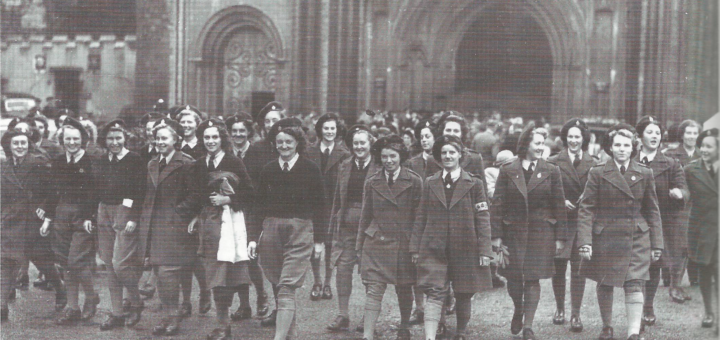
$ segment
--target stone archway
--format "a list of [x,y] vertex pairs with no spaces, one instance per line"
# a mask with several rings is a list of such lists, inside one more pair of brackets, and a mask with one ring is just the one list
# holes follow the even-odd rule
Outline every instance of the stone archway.
[[270,18],[259,10],[250,6],[240,5],[226,8],[212,16],[204,26],[198,38],[195,49],[191,51],[189,83],[197,85],[188,87],[188,99],[213,114],[229,114],[242,110],[255,114],[253,108],[258,104],[252,102],[253,94],[259,94],[263,98],[279,96],[277,91],[281,89],[282,71],[285,61],[284,45],[280,34]]

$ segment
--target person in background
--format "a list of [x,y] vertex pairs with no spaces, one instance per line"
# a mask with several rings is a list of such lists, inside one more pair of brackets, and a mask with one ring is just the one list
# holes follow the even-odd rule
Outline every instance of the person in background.
[[181,151],[189,155],[194,159],[198,159],[205,155],[205,150],[196,134],[197,129],[202,121],[200,111],[189,105],[187,105],[180,110],[174,119],[182,126],[183,139],[181,145],[180,151]]
[[488,190],[488,197],[493,199],[496,184],[499,173],[499,168],[503,165],[507,164],[515,160],[516,158],[512,151],[508,150],[503,150],[497,154],[496,159],[492,166],[485,168],[485,180],[487,184]]
[[353,285],[353,269],[357,263],[358,257],[355,249],[359,222],[362,209],[362,203],[363,189],[366,181],[381,169],[381,165],[374,161],[370,151],[375,140],[369,129],[363,125],[354,125],[348,132],[345,143],[351,146],[353,156],[342,161],[338,168],[337,182],[331,214],[330,229],[332,240],[332,250],[331,263],[337,268],[336,277],[336,286],[338,297],[338,315],[326,329],[335,332],[349,330],[350,321],[349,308],[349,302]]
[[419,205],[422,192],[422,180],[418,174],[402,166],[409,154],[403,143],[402,138],[396,135],[379,139],[374,145],[372,150],[375,161],[383,165],[383,170],[376,173],[365,182],[362,209],[356,243],[356,251],[360,259],[361,276],[366,289],[364,316],[364,331],[363,338],[370,340],[374,339],[376,323],[380,313],[383,297],[388,284],[393,284],[397,293],[401,319],[397,334],[398,340],[409,340],[411,336],[409,329],[409,322],[413,302],[412,287],[416,280],[416,269],[412,261],[409,247],[415,214]]
[[[692,206],[690,214],[688,234],[689,248],[689,257],[699,268],[699,283],[705,309],[705,315],[701,324],[703,328],[710,328],[715,326],[716,320],[713,305],[719,303],[716,294],[713,300],[713,292],[717,294],[718,274],[718,171],[720,171],[720,144],[718,128],[712,128],[701,133],[697,139],[697,146],[700,159],[691,162],[684,168],[692,202]],[[716,284],[713,288],[713,279]]]
[[[330,203],[334,201],[335,188],[337,183],[339,164],[344,160],[350,156],[350,153],[342,142],[338,138],[338,132],[341,125],[341,121],[339,115],[335,113],[326,113],[320,117],[315,125],[315,132],[320,140],[314,145],[307,148],[307,158],[320,167],[323,176],[326,200]],[[321,264],[320,259],[315,256],[311,257],[311,263],[314,281],[313,287],[310,294],[310,300],[315,301],[322,299],[332,299],[333,295],[330,283],[332,275],[331,253],[332,239],[326,239],[325,250],[324,282],[321,273]],[[325,220],[329,222],[331,213],[332,205],[326,205]]]
[[146,164],[157,154],[157,150],[154,144],[155,142],[153,136],[153,129],[155,122],[163,117],[160,113],[154,112],[149,112],[142,116],[139,122],[139,127],[145,131],[145,137],[146,142],[141,148],[136,151],[141,157],[143,160],[144,164]]
[[[145,190],[145,165],[140,155],[125,148],[127,134],[123,120],[113,120],[101,129],[99,136],[99,145],[108,151],[95,162],[96,180],[95,186],[99,203],[97,210],[98,244],[98,253],[106,268],[107,283],[110,296],[112,311],[100,326],[100,330],[105,331],[124,326],[134,327],[140,320],[144,305],[140,298],[138,287],[141,272],[142,260],[138,255],[139,238],[136,229],[142,207],[142,201]],[[123,292],[124,287],[128,291],[127,305],[124,307]]]
[[611,161],[597,164],[590,170],[587,183],[579,206],[577,243],[580,247],[579,252],[583,262],[579,274],[597,282],[597,296],[603,327],[599,340],[614,339],[612,323],[613,291],[615,287],[623,287],[625,294],[625,310],[627,318],[627,334],[629,340],[639,340],[643,310],[645,282],[650,279],[649,270],[651,263],[659,260],[664,247],[661,218],[652,170],[634,160],[636,139],[634,128],[626,124],[618,124],[608,130],[604,147],[607,154],[612,157]]
[[496,123],[493,121],[488,121],[485,125],[480,127],[480,132],[474,136],[472,143],[472,148],[480,153],[483,158],[488,160],[493,159],[492,150],[494,145],[499,141],[495,135]]
[[565,199],[560,171],[556,166],[545,161],[541,157],[547,132],[544,128],[536,128],[532,121],[521,134],[517,147],[518,159],[501,167],[491,208],[493,246],[497,253],[503,244],[506,244],[510,264],[499,270],[499,274],[506,277],[508,292],[513,301],[515,308],[511,323],[511,334],[516,335],[522,332],[523,340],[536,339],[532,327],[541,292],[539,280],[551,278],[555,273],[554,258],[563,252],[567,238]]
[[261,127],[260,132],[256,138],[263,138],[258,141],[251,144],[250,148],[246,152],[245,158],[243,158],[248,173],[253,181],[257,181],[264,166],[277,158],[277,150],[272,146],[270,141],[265,138],[274,124],[285,117],[284,109],[281,103],[273,101],[267,104],[255,117],[257,124]]
[[39,115],[34,115],[32,119],[40,133],[40,140],[36,143],[36,147],[44,150],[48,155],[49,159],[54,159],[63,152],[62,148],[55,142],[49,139],[49,132],[48,120],[45,116]]
[[414,223],[410,246],[413,261],[418,267],[418,286],[425,290],[428,296],[425,318],[425,339],[432,340],[436,338],[451,281],[457,302],[457,330],[454,340],[466,340],[466,329],[472,314],[472,297],[477,292],[492,288],[491,273],[489,267],[492,258],[491,233],[488,198],[485,194],[482,180],[462,170],[460,163],[464,147],[461,140],[454,136],[441,136],[433,147],[433,155],[436,161],[442,164],[443,171],[434,174],[425,181],[420,205]]
[[555,274],[552,279],[553,289],[556,305],[556,311],[553,317],[553,324],[560,325],[565,323],[566,276],[568,263],[570,260],[571,270],[571,280],[570,287],[571,303],[570,332],[581,332],[583,328],[580,314],[585,288],[586,279],[578,274],[581,264],[577,239],[577,227],[578,207],[587,179],[588,174],[595,162],[588,152],[588,148],[590,140],[590,132],[585,122],[578,118],[572,118],[564,124],[560,132],[560,137],[565,149],[549,159],[549,163],[558,167],[561,173],[565,199],[564,205],[567,211],[567,225],[568,233],[566,245],[562,253],[555,258]]

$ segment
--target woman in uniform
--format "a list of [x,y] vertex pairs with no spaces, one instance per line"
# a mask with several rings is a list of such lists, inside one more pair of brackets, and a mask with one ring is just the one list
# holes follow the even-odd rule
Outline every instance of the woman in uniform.
[[561,171],[565,200],[564,204],[567,211],[567,227],[568,231],[566,246],[563,251],[555,260],[555,274],[552,280],[556,306],[556,311],[553,317],[553,323],[557,325],[564,325],[565,319],[566,273],[569,259],[571,266],[571,307],[570,330],[574,332],[582,332],[583,326],[580,316],[580,311],[584,294],[586,278],[579,276],[580,260],[578,249],[580,245],[576,244],[577,236],[577,207],[586,182],[589,170],[594,164],[594,160],[587,150],[590,140],[590,132],[585,122],[577,117],[567,121],[561,130],[560,136],[566,149],[548,160],[548,162],[558,167]]
[[560,171],[556,166],[548,163],[541,158],[548,133],[544,128],[536,128],[532,121],[520,135],[517,146],[518,159],[509,164],[501,166],[496,185],[492,210],[492,229],[493,244],[497,251],[504,243],[509,253],[509,265],[499,270],[499,274],[506,276],[508,292],[513,301],[515,308],[511,324],[511,334],[516,335],[523,331],[523,339],[535,339],[532,327],[541,292],[539,280],[550,278],[555,274],[554,258],[562,252],[567,236],[565,199]]
[[199,111],[193,107],[187,105],[179,112],[175,118],[178,121],[182,128],[183,139],[181,145],[180,151],[181,151],[189,155],[194,159],[199,159],[204,155],[205,151],[203,146],[196,133],[199,126],[202,120]]
[[[93,221],[97,212],[97,204],[95,192],[95,179],[93,175],[93,162],[83,148],[88,139],[88,134],[80,123],[72,117],[67,117],[59,130],[58,139],[66,152],[52,161],[53,178],[47,206],[43,210],[46,221],[41,228],[41,234],[46,234],[51,225],[53,235],[52,244],[56,260],[66,272],[64,276],[68,297],[68,304],[63,316],[55,321],[60,325],[71,325],[82,319],[90,319],[95,315],[100,299],[94,289],[91,270],[95,265],[95,239]],[[82,312],[78,305],[80,285],[86,295]],[[48,224],[48,219],[53,221]]]
[[[338,175],[339,164],[346,158],[350,157],[350,153],[342,142],[335,142],[338,137],[338,133],[341,129],[341,121],[339,115],[335,113],[326,113],[320,117],[315,125],[315,129],[316,135],[321,138],[316,144],[308,148],[307,153],[307,158],[316,163],[320,167],[325,185],[327,202],[333,202]],[[331,259],[331,239],[327,239],[325,246],[325,264],[324,273],[326,278],[322,281],[320,260],[311,260],[314,282],[310,295],[310,300],[315,301],[322,299],[332,299],[333,294],[330,284],[332,274]],[[332,207],[329,203],[326,207],[325,221],[329,221]]]
[[157,287],[164,315],[160,323],[153,328],[152,333],[156,335],[173,335],[178,333],[181,316],[178,302],[181,284],[192,272],[191,266],[197,262],[197,244],[186,230],[190,220],[179,215],[176,209],[177,203],[185,199],[188,194],[186,179],[189,167],[193,160],[190,156],[178,150],[181,139],[178,132],[182,129],[178,123],[168,118],[163,118],[157,121],[153,133],[158,154],[147,165],[146,189],[140,221],[138,226],[140,239],[140,257],[153,266],[157,276]]
[[[97,213],[98,237],[98,252],[106,267],[107,282],[111,300],[112,311],[100,326],[100,330],[108,330],[125,325],[133,326],[138,323],[144,306],[139,294],[138,283],[141,273],[142,259],[138,254],[139,237],[136,228],[142,209],[142,200],[145,193],[145,165],[140,155],[127,149],[125,145],[128,137],[123,120],[115,120],[107,124],[99,133],[99,143],[102,148],[107,149],[107,153],[97,160],[96,175],[96,187],[99,203]],[[123,288],[127,289],[129,306],[127,318],[123,306]]]
[[418,286],[428,294],[425,318],[425,339],[435,340],[443,308],[452,281],[456,301],[457,329],[455,340],[466,340],[466,328],[472,314],[471,303],[474,293],[493,288],[489,266],[492,255],[489,212],[489,206],[482,180],[464,171],[460,166],[460,162],[464,147],[461,140],[454,136],[441,136],[433,147],[433,155],[436,161],[442,164],[443,170],[429,177],[425,182],[419,210],[415,220],[410,249],[413,261],[418,265]]
[[[208,288],[212,290],[216,308],[218,325],[206,339],[216,340],[232,338],[228,314],[234,293],[243,285],[246,291],[250,282],[248,270],[247,237],[245,214],[252,200],[253,192],[251,183],[242,161],[231,152],[231,142],[224,123],[218,119],[213,118],[200,124],[197,130],[197,137],[204,147],[206,156],[195,161],[187,177],[190,194],[178,207],[177,211],[186,218],[198,218],[191,231],[199,230],[200,242],[198,253],[202,258],[208,281]],[[241,295],[241,305],[249,306],[248,295]]]
[[660,281],[660,270],[670,271],[670,285],[669,294],[673,301],[683,303],[689,298],[679,286],[684,275],[687,249],[687,222],[682,217],[682,213],[689,196],[685,176],[679,161],[665,156],[659,150],[664,131],[658,119],[651,116],[645,116],[640,119],[635,127],[641,143],[641,148],[634,160],[652,169],[661,217],[665,249],[661,260],[651,264],[649,271],[650,279],[646,284],[643,323],[648,326],[654,325],[656,320],[654,309],[654,300]]
[[597,296],[603,327],[599,339],[604,340],[613,339],[612,317],[613,291],[615,287],[623,287],[625,294],[625,304],[628,323],[628,340],[640,340],[641,321],[643,310],[645,281],[650,279],[649,270],[651,262],[658,261],[664,248],[663,241],[662,225],[652,170],[634,160],[636,139],[634,129],[626,124],[619,124],[608,130],[604,148],[606,153],[612,157],[611,161],[598,164],[591,169],[579,208],[577,242],[580,246],[579,253],[584,262],[580,270],[580,274],[597,282]]
[[364,184],[367,179],[381,169],[381,165],[373,161],[370,150],[375,140],[369,129],[363,125],[356,125],[351,128],[346,136],[345,143],[352,148],[353,156],[341,162],[338,169],[337,182],[331,214],[330,227],[332,238],[332,250],[331,263],[337,268],[336,279],[339,312],[336,319],[326,328],[331,331],[348,331],[350,322],[349,315],[349,301],[352,290],[353,270],[357,261],[357,255],[355,250],[358,226],[362,209],[362,200]]
[[273,285],[277,303],[277,310],[273,312],[276,326],[275,340],[285,340],[289,334],[293,338],[296,310],[296,289],[301,288],[312,255],[321,256],[324,250],[324,239],[327,227],[322,224],[326,204],[322,177],[319,167],[302,155],[306,146],[305,133],[301,126],[302,122],[296,118],[286,118],[279,121],[271,128],[268,137],[279,153],[278,159],[265,165],[258,179],[256,206],[253,211],[256,215],[250,229],[248,251],[253,259],[259,251],[259,262],[268,279]]
[[394,284],[398,298],[401,320],[398,330],[398,339],[409,340],[411,336],[409,329],[409,321],[413,304],[412,286],[416,280],[416,269],[412,261],[409,248],[415,214],[420,202],[422,191],[422,180],[418,174],[400,165],[408,158],[408,153],[400,136],[393,135],[379,139],[373,146],[373,159],[383,165],[383,170],[377,172],[367,180],[364,186],[363,203],[356,244],[356,251],[360,258],[361,277],[366,288],[364,323],[364,339],[373,340],[376,323],[379,316],[383,297],[388,284]]
[[692,162],[685,167],[685,172],[692,202],[689,224],[688,236],[689,246],[689,256],[692,261],[698,264],[700,271],[699,283],[705,309],[705,316],[702,322],[702,327],[707,328],[713,327],[716,321],[712,304],[717,304],[717,295],[712,299],[713,292],[717,293],[717,287],[713,288],[713,278],[717,286],[718,282],[718,188],[719,155],[720,142],[717,127],[701,132],[697,142],[701,159]]
[[701,158],[699,153],[696,147],[699,134],[703,127],[696,121],[688,119],[681,122],[678,131],[681,142],[679,147],[666,151],[666,156],[679,160],[683,166],[684,166],[693,161]]

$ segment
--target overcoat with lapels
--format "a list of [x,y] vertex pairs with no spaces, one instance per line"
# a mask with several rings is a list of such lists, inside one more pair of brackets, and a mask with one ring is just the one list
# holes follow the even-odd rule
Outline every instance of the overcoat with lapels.
[[380,170],[367,180],[364,187],[363,204],[356,245],[356,249],[361,256],[361,276],[363,281],[376,282],[399,285],[413,284],[416,280],[416,270],[411,258],[409,246],[413,228],[413,223],[420,201],[422,193],[422,180],[419,175],[403,166],[392,188],[388,184],[384,170]]
[[418,286],[425,290],[434,288],[441,289],[446,286],[447,281],[451,281],[454,291],[460,293],[473,293],[492,288],[491,272],[488,266],[480,267],[480,256],[492,258],[489,204],[484,189],[482,180],[462,170],[460,176],[455,184],[449,205],[446,195],[441,171],[425,180],[421,203],[414,224],[414,230],[411,241],[410,252],[419,255],[418,266]]
[[419,174],[424,181],[429,177],[442,170],[442,168],[438,162],[430,155],[427,160],[423,158],[423,154],[422,153],[406,161],[405,165],[410,169]]
[[652,170],[631,159],[624,176],[614,161],[610,160],[597,165],[590,170],[586,187],[580,204],[578,216],[578,245],[592,245],[592,256],[590,261],[583,261],[580,270],[580,274],[601,284],[622,288],[624,282],[631,280],[649,280],[649,269],[651,262],[651,249],[664,249],[661,218]]
[[686,175],[687,183],[691,193],[692,205],[690,216],[688,232],[689,254],[690,259],[695,262],[704,265],[708,265],[717,260],[718,249],[718,190],[717,173],[715,173],[716,178],[714,180],[710,175],[703,160],[696,160],[688,164],[684,170]]
[[160,154],[149,160],[146,190],[141,217],[138,226],[140,237],[140,246],[139,250],[141,258],[150,258],[150,264],[155,265],[180,266],[189,265],[197,261],[197,244],[194,240],[195,236],[188,233],[188,225],[191,219],[181,217],[176,210],[177,205],[185,199],[189,193],[189,189],[186,185],[186,177],[193,162],[192,157],[177,150],[160,174],[159,169]]
[[[343,143],[338,141],[334,145],[333,149],[329,156],[324,168],[322,168],[322,154],[320,146],[321,142],[319,142],[307,149],[306,154],[308,159],[312,161],[320,168],[325,185],[325,193],[327,202],[333,202],[337,183],[339,168],[342,161],[350,157],[350,153],[344,145]],[[329,203],[326,207],[326,221],[329,221],[332,213],[332,207]],[[329,238],[327,242],[331,242]]]
[[[345,244],[344,240],[340,236],[340,232],[341,224],[344,220],[347,207],[347,191],[352,169],[355,164],[355,157],[349,157],[341,162],[338,167],[337,182],[332,208],[330,222],[330,229],[332,240],[332,247],[331,260],[334,266],[345,249],[353,249],[357,245],[353,242],[352,244]],[[383,167],[371,159],[367,165],[366,181]]]
[[572,250],[578,251],[576,246],[577,222],[579,200],[585,187],[589,171],[595,163],[593,157],[585,150],[576,169],[571,160],[566,148],[558,154],[549,158],[548,162],[557,166],[560,170],[562,176],[563,188],[565,196],[565,200],[569,200],[576,208],[572,210],[566,210],[567,216],[567,241],[564,250],[557,258],[570,259]]
[[509,264],[498,271],[509,280],[517,281],[546,279],[552,277],[555,271],[554,260],[557,240],[567,240],[565,197],[559,168],[543,160],[538,160],[534,172],[526,184],[521,158],[501,166],[496,185],[495,194],[491,208],[492,238],[501,238],[503,244],[507,246],[509,253]]

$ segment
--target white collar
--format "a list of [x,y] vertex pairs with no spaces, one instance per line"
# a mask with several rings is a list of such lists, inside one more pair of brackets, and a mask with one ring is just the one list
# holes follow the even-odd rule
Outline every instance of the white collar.
[[644,157],[647,157],[649,162],[652,162],[656,156],[658,151],[657,148],[654,152],[650,153],[649,154],[641,150],[640,153],[640,160],[643,160]]
[[359,158],[355,157],[355,161],[356,165],[359,169],[365,169],[365,168],[371,159],[371,157],[368,157],[366,160],[362,161]]
[[162,159],[167,159],[166,162],[166,166],[168,162],[169,164],[169,160],[171,160],[173,158],[176,151],[174,148],[173,148],[170,154],[166,157],[164,155],[160,154],[159,162],[160,161],[164,160]]
[[625,166],[626,172],[629,168],[630,160],[627,161],[623,164],[619,163],[615,160],[613,160],[619,170],[622,167],[620,166]]
[[[392,175],[393,181],[396,181],[399,176],[400,171],[402,168],[403,167],[399,167]],[[389,175],[387,170],[382,171],[384,172],[386,179],[389,179]]]
[[[216,153],[213,159],[213,161],[215,168],[217,168],[222,160],[225,154],[226,153],[222,150],[221,150],[217,153]],[[209,161],[212,155],[208,154],[206,156],[206,165],[210,166],[209,165]]]
[[180,147],[183,147],[187,145],[191,147],[191,148],[195,148],[198,142],[198,138],[194,138],[193,140],[189,142],[185,140],[184,139]]
[[[297,153],[287,162],[288,164],[288,169],[291,170],[293,170],[292,169],[299,158],[299,153]],[[282,170],[283,168],[284,163],[287,163],[281,158],[283,157],[279,157],[279,161],[280,167]]]
[[234,143],[233,144],[233,150],[236,156],[243,158],[247,150],[249,149],[250,143],[249,141],[246,141],[243,147],[239,149],[236,147]]
[[335,143],[333,141],[333,144],[329,145],[329,146],[325,144],[325,140],[321,141],[320,146],[321,152],[324,153],[326,149],[329,149],[329,153],[333,153],[332,152],[334,148]]
[[432,157],[432,155],[430,155],[423,151],[422,154],[422,158],[426,161],[430,158],[428,157]]
[[578,151],[578,153],[577,154],[573,154],[568,147],[567,151],[569,155],[571,162],[574,162],[575,159],[579,159],[582,160],[583,153],[582,149]]
[[522,168],[527,171],[531,162],[533,164],[533,168],[536,169],[537,167],[538,160],[530,161],[526,159],[523,159],[522,162]]
[[[124,147],[123,148],[119,154],[115,155],[117,157],[118,161],[123,159],[129,152],[129,150]],[[113,156],[114,155],[110,152],[109,151],[108,156],[109,160],[112,160]]]
[[153,152],[151,151],[156,150],[155,145],[152,143],[151,142],[148,146],[148,152]]
[[[450,176],[453,183],[455,183],[459,178],[461,174],[462,170],[463,169],[459,167],[451,172],[450,171]],[[443,169],[442,178],[444,182],[444,180],[448,173],[447,170]]]
[[[85,149],[81,149],[76,153],[72,157],[74,157],[74,163],[78,163],[81,160],[85,153]],[[68,163],[70,162],[71,158],[71,156],[70,154],[66,152],[66,158]]]

